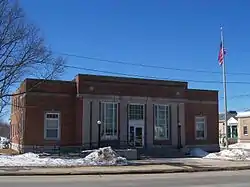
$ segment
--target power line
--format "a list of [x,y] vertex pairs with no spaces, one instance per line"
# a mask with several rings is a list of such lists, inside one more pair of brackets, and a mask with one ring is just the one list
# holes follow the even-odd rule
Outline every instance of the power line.
[[[223,81],[204,80],[205,81],[199,80],[190,80],[172,79],[159,77],[153,76],[144,76],[136,74],[131,74],[116,72],[99,70],[95,69],[87,68],[76,66],[68,65],[64,65],[64,67],[68,68],[81,69],[87,71],[97,72],[102,73],[106,73],[116,75],[126,76],[133,77],[145,78],[152,79],[160,79],[172,81],[190,82],[199,83],[204,83],[217,84],[221,84],[222,82]],[[184,71],[204,73],[208,73],[221,74],[221,72],[210,71],[202,70],[187,69],[177,68],[172,68],[157,66],[141,64],[132,63],[120,61],[115,61],[97,58],[84,56],[69,54],[65,53],[55,52],[55,53],[68,56],[73,56],[79,58],[83,58],[92,60],[108,62],[113,63],[123,64],[137,66],[152,68],[160,68],[172,70]],[[232,81],[227,81],[227,83],[234,84],[242,84],[249,85],[250,83],[250,82]],[[250,75],[250,73],[229,73],[227,74],[242,75]],[[36,61],[39,63],[48,63],[49,65],[49,62]]]
[[[248,107],[244,107],[246,108],[242,108],[235,110],[236,109],[231,109],[231,111],[243,112],[250,111],[250,108]],[[224,114],[224,111],[220,112],[218,113],[220,114]]]
[[[86,56],[73,54],[58,52],[54,52],[56,53],[65,56],[74,57],[78,58],[91,60],[105,62],[109,63],[118,64],[128,65],[141,67],[148,68],[161,69],[177,71],[193,72],[200,73],[218,74],[222,74],[221,73],[220,71],[215,71],[199,70],[183,68],[175,68],[162,66],[150,65],[138,63],[136,63],[121,61],[111,60],[99,58]],[[236,72],[228,72],[225,74],[232,75],[250,75],[250,73]]]
[[[246,94],[235,95],[227,98],[228,100],[241,99],[241,97],[250,97],[250,93]],[[220,100],[221,100],[225,97],[221,97]]]
[[[82,70],[95,72],[102,73],[117,75],[123,76],[136,77],[143,78],[154,79],[158,79],[172,81],[190,82],[199,83],[204,83],[217,84],[221,84],[222,82],[222,81],[204,80],[190,80],[172,79],[159,77],[153,76],[146,76],[135,74],[120,73],[120,72],[107,71],[95,69],[87,68],[76,66],[68,65],[64,65],[65,68],[81,69]],[[250,82],[231,81],[230,81],[229,81],[226,83],[233,84],[241,84],[250,85]]]

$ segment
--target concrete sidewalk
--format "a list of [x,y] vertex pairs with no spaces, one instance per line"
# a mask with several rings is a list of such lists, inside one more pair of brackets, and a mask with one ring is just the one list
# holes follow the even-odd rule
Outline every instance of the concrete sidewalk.
[[18,168],[11,167],[7,168],[0,168],[0,176],[23,176],[28,175],[26,176],[37,175],[106,175],[115,174],[119,175],[124,174],[145,174],[168,173],[193,172],[212,171],[241,170],[245,170],[250,169],[250,162],[238,161],[228,161],[196,159],[188,159],[185,164],[182,160],[175,159],[169,160],[169,159],[164,162],[164,159],[160,162],[158,159],[158,165],[156,162],[148,161],[138,161],[146,164],[127,166],[112,166],[108,167],[106,166],[84,167],[62,168],[32,168],[28,167]]

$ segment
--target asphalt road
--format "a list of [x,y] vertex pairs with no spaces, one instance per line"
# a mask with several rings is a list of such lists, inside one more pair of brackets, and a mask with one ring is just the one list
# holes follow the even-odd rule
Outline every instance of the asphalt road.
[[102,176],[47,176],[12,177],[0,177],[0,186],[7,187],[42,187],[46,186],[53,187],[81,187],[85,186],[90,187],[150,187],[214,187],[226,187],[230,186],[237,187],[250,187],[250,171],[236,171],[234,172],[207,172],[195,173],[171,174],[149,175],[124,175]]

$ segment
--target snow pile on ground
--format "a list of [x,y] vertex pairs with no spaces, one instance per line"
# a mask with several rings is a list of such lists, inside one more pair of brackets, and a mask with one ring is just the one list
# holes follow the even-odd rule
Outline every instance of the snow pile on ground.
[[199,148],[195,148],[190,150],[190,156],[203,158],[212,159],[230,160],[250,160],[250,158],[248,158],[248,152],[244,151],[243,149],[239,149],[223,150],[219,152],[213,153],[209,153]]
[[9,140],[9,139],[5,137],[1,137],[0,135],[0,149],[2,149],[6,147],[7,144],[8,146]]
[[122,165],[127,164],[127,160],[124,158],[119,156],[116,152],[111,149],[111,147],[103,147],[105,148],[101,148],[97,150],[96,150],[85,157],[86,162],[87,161],[93,165],[103,165],[104,162],[107,165]]
[[211,153],[204,157],[204,158],[215,159],[232,160],[247,160],[248,158],[248,153],[246,151],[239,149],[234,149],[230,150],[223,150],[219,152],[215,153]]
[[101,148],[92,152],[84,158],[73,159],[51,158],[50,157],[40,158],[38,154],[30,153],[24,153],[26,154],[12,156],[0,155],[0,166],[11,166],[42,167],[66,167],[75,166],[106,165],[127,165],[127,160],[124,158],[120,157],[109,147],[104,147],[106,148]]
[[237,144],[233,144],[229,145],[229,148],[235,149],[233,148],[240,149],[245,149],[250,150],[250,143],[235,143]]
[[191,149],[189,153],[191,155],[189,156],[198,157],[204,157],[208,155],[209,154],[205,151],[199,148],[194,148],[192,149]]

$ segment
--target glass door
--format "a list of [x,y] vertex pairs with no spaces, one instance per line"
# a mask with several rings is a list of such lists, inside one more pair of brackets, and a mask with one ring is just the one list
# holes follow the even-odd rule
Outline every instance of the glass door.
[[136,127],[135,130],[135,146],[138,147],[143,147],[143,128],[141,127]]
[[143,127],[139,126],[130,126],[129,131],[129,141],[130,145],[137,147],[143,147],[144,145],[144,131]]

